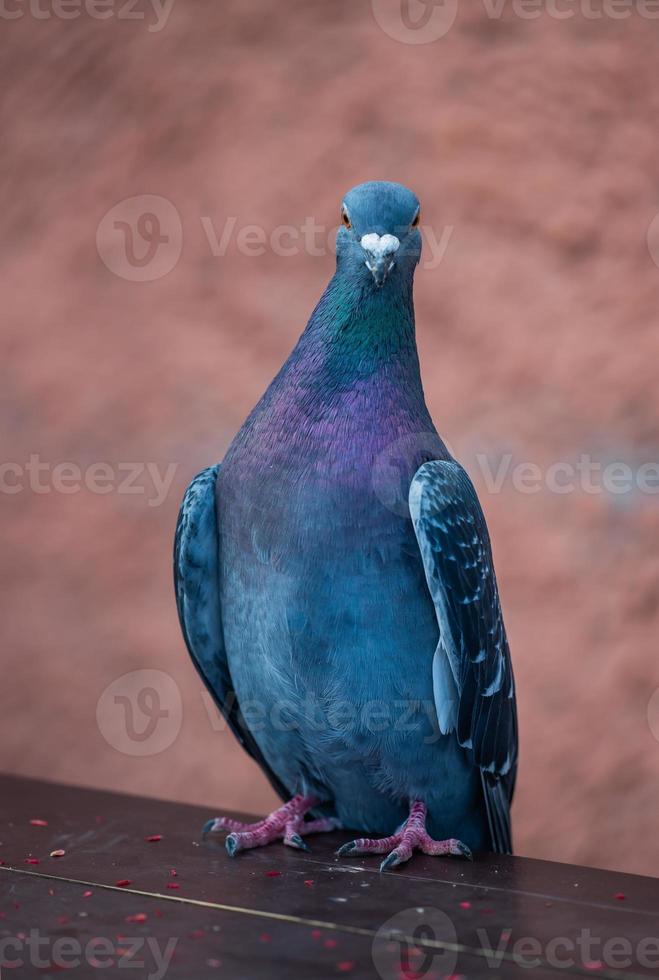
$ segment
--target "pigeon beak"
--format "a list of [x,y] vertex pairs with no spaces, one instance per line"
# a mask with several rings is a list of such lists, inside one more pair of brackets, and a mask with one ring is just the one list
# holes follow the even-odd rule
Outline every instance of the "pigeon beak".
[[395,264],[395,254],[400,246],[398,237],[388,234],[382,236],[372,233],[362,236],[360,243],[366,257],[364,262],[372,275],[377,286],[381,288]]

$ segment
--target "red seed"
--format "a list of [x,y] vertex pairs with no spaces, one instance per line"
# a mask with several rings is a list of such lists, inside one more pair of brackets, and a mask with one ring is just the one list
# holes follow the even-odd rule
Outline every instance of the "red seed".
[[30,825],[37,827],[48,827],[48,822],[42,819],[34,818],[29,821]]
[[61,915],[57,917],[57,922],[62,925],[66,924],[70,921],[69,920],[68,916],[64,915]]
[[270,871],[265,872],[265,876],[272,878],[276,877],[281,876],[282,872],[274,870],[270,870]]
[[272,938],[270,934],[266,933],[262,933],[259,938],[259,941],[264,943],[268,943],[270,942]]
[[355,965],[354,961],[342,961],[337,964],[339,971],[344,972],[348,972],[352,970]]
[[312,887],[314,884],[314,880],[310,879],[304,881],[304,885],[308,887]]
[[94,893],[90,890],[86,890],[83,894],[83,898],[88,898],[92,896],[93,894]]
[[125,917],[125,921],[128,923],[144,923],[147,919],[147,915],[142,912],[131,915]]
[[319,939],[322,935],[322,931],[318,929],[315,929],[311,931],[311,937],[315,940]]
[[619,892],[614,895],[615,900],[622,901],[626,900],[626,896],[623,892]]
[[180,888],[180,886],[178,883],[170,882],[166,885],[167,888],[172,890],[176,890]]
[[144,838],[145,842],[157,842],[162,840],[162,835],[158,834],[154,834],[156,835],[151,835]]
[[334,948],[335,948],[337,944],[337,940],[335,939],[326,939],[323,944],[325,948],[329,949]]
[[38,858],[32,857],[30,857],[25,859],[25,863],[29,865],[37,865],[40,863]]
[[119,887],[124,888],[129,886],[132,884],[131,880],[127,879],[121,879],[115,882],[116,886]]
[[459,904],[460,908],[465,909],[470,909],[472,904],[468,901],[461,901]]
[[178,873],[176,869],[171,869],[170,872],[170,876],[175,877],[179,876],[178,875]]

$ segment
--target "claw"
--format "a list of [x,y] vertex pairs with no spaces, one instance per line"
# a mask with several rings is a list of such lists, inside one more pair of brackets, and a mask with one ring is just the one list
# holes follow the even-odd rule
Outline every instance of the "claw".
[[243,851],[263,846],[281,840],[286,845],[305,852],[311,850],[302,838],[308,834],[334,830],[340,824],[335,817],[325,817],[304,820],[308,813],[318,805],[319,801],[316,797],[297,795],[267,817],[251,823],[245,823],[223,816],[207,821],[202,832],[203,837],[223,831],[228,833],[225,842],[227,853],[232,857]]
[[471,850],[459,840],[453,839],[436,841],[431,838],[426,830],[427,809],[421,801],[413,801],[410,806],[410,816],[392,836],[381,839],[370,839],[360,838],[344,844],[335,854],[339,857],[350,855],[387,854],[380,866],[380,871],[385,872],[409,860],[416,849],[429,856],[457,856],[473,861]]
[[202,839],[204,839],[213,831],[216,821],[214,818],[210,818],[203,826],[202,831]]
[[380,866],[380,872],[385,872],[391,868],[396,866],[401,863],[401,859],[399,855],[395,849],[383,860]]

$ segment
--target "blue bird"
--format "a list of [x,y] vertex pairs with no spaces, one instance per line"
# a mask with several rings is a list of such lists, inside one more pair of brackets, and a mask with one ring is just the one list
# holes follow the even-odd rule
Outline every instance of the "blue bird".
[[424,399],[415,336],[413,277],[421,253],[420,204],[411,190],[391,182],[368,182],[348,192],[341,209],[336,271],[290,356],[236,436],[222,462],[198,474],[184,496],[176,532],[174,564],[177,604],[185,640],[197,669],[235,735],[286,803],[265,819],[247,825],[221,817],[207,822],[206,833],[224,833],[229,855],[276,840],[306,850],[305,835],[339,827],[359,829],[365,836],[342,846],[339,854],[383,854],[382,871],[408,860],[413,852],[470,857],[473,849],[511,853],[510,807],[517,765],[517,729],[514,681],[485,520],[471,481],[437,434]]

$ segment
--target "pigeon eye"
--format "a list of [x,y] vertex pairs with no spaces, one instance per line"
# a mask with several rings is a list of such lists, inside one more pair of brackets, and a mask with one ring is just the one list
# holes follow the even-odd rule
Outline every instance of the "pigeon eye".
[[417,211],[415,216],[411,224],[411,228],[414,229],[418,227],[420,223],[420,207]]
[[347,210],[344,205],[341,212],[341,217],[343,225],[348,229],[352,229],[352,226]]

